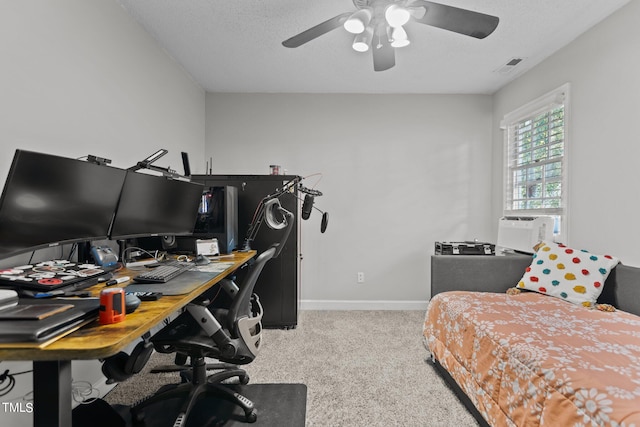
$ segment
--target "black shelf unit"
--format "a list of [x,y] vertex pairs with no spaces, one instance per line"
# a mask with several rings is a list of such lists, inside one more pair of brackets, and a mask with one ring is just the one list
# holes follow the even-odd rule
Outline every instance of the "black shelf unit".
[[[295,215],[295,225],[279,257],[268,262],[256,283],[255,292],[259,297],[264,310],[263,323],[264,328],[282,328],[287,329],[296,327],[299,306],[300,266],[300,204],[296,189],[294,194],[286,194],[280,197],[281,205]],[[261,199],[274,192],[296,176],[285,175],[192,175],[190,180],[204,184],[206,187],[229,186],[237,187],[238,211],[238,249],[241,249],[250,223]],[[251,247],[260,253],[280,239],[281,230],[273,230],[263,223]]]

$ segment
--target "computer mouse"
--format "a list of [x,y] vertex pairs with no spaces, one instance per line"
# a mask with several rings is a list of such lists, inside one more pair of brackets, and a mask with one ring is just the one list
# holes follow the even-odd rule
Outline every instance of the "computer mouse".
[[125,306],[126,314],[128,314],[132,313],[138,308],[141,303],[141,302],[140,298],[133,294],[129,293],[125,293]]
[[210,263],[211,261],[206,256],[202,255],[197,255],[197,256],[194,261],[196,265],[205,265]]

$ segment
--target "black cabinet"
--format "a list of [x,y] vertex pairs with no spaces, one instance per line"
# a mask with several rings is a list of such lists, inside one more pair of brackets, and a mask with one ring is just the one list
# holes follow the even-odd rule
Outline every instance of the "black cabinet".
[[[286,193],[279,198],[283,207],[295,215],[295,224],[287,241],[279,257],[268,262],[257,281],[255,292],[259,297],[264,309],[263,326],[267,328],[292,328],[297,326],[297,318],[299,303],[300,251],[299,200],[296,193]],[[191,175],[192,181],[203,183],[207,187],[231,186],[237,188],[238,214],[238,249],[242,248],[250,224],[262,198],[274,192],[295,177],[284,175]],[[270,229],[264,222],[250,247],[260,253],[268,248],[271,244],[280,240],[282,231]]]

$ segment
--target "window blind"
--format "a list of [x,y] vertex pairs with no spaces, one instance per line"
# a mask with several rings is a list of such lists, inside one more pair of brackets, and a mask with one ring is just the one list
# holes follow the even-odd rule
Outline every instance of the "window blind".
[[503,123],[506,130],[505,171],[505,186],[504,207],[505,215],[564,215],[566,206],[565,135],[565,96],[566,88],[562,88],[506,116]]

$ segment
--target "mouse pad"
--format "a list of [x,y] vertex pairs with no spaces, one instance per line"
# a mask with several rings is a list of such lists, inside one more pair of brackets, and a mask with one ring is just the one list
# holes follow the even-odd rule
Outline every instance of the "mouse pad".
[[126,286],[126,292],[160,292],[164,295],[178,295],[187,294],[203,284],[217,276],[220,273],[210,272],[194,271],[190,270],[183,273],[165,283],[151,283],[147,284],[135,283]]

